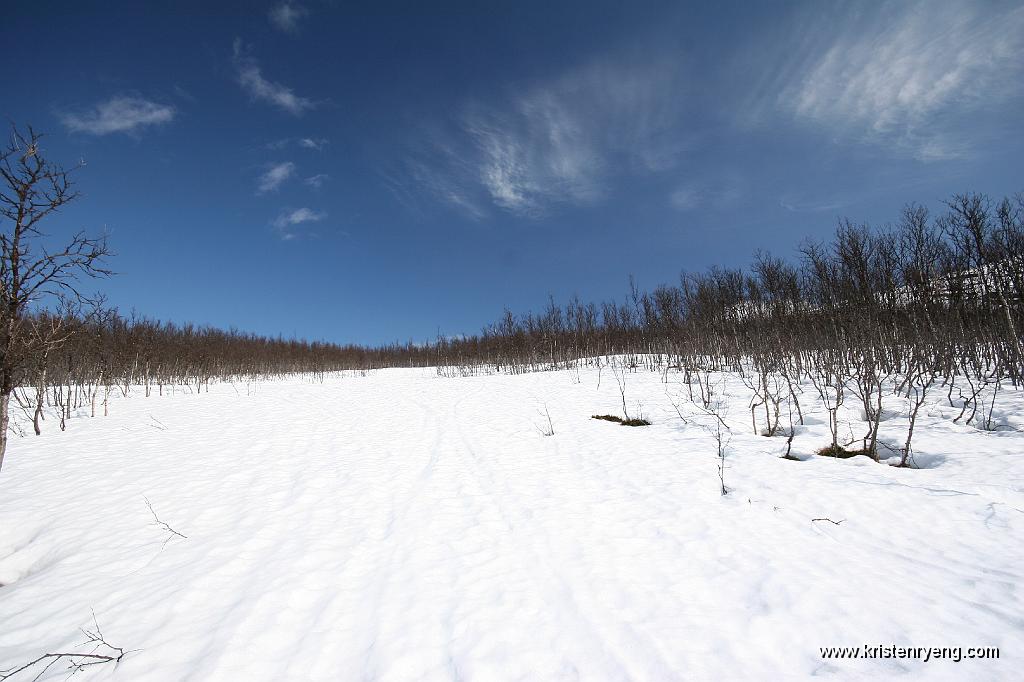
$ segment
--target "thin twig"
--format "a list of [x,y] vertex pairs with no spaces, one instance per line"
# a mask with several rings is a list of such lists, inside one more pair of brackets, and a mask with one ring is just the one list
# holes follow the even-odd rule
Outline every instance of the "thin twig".
[[[127,654],[137,650],[126,651],[123,647],[114,646],[105,640],[94,611],[92,613],[95,632],[80,628],[87,638],[81,645],[94,644],[91,653],[56,652],[44,654],[29,662],[16,668],[0,672],[0,681],[11,679],[19,673],[25,671],[42,662],[49,661],[33,679],[33,682],[39,679],[54,665],[62,659],[66,659],[69,664],[68,668],[72,675],[83,670],[87,667],[111,662],[115,664],[119,663]],[[106,654],[95,653],[104,647],[111,652]]]
[[187,536],[174,529],[168,524],[160,519],[156,513],[150,501],[144,495],[144,500],[154,519],[156,524],[160,526],[170,534],[164,543],[164,547],[175,535],[187,540]]

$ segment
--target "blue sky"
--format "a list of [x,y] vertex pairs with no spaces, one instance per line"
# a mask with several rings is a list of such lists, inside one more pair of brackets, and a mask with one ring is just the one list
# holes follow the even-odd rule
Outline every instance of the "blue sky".
[[56,236],[73,229],[108,230],[118,275],[100,286],[114,304],[152,317],[339,342],[375,343],[477,331],[505,308],[540,309],[549,297],[622,298],[632,274],[643,288],[676,280],[680,271],[747,263],[757,248],[789,256],[802,237],[828,236],[841,216],[882,225],[911,200],[937,208],[952,192],[981,191],[997,197],[1024,190],[1024,3],[995,1],[716,3],[644,2],[344,3],[319,1],[207,3],[62,3],[39,1],[7,4],[2,32],[7,57],[0,65],[4,117],[46,132],[45,152],[68,165],[86,160],[77,177],[83,197],[50,223]]

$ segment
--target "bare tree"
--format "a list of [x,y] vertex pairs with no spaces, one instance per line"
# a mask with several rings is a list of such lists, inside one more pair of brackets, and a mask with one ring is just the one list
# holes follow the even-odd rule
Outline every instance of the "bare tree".
[[29,127],[26,134],[12,127],[10,142],[0,155],[0,221],[3,225],[0,235],[0,381],[0,467],[6,453],[10,398],[21,377],[21,372],[26,361],[26,319],[34,307],[67,300],[80,301],[83,297],[78,288],[79,279],[110,274],[103,266],[103,258],[109,254],[105,237],[90,237],[80,232],[53,250],[47,247],[48,238],[41,230],[41,223],[62,207],[78,198],[67,170],[45,159],[40,144],[42,136]]
[[28,321],[28,341],[33,361],[31,369],[35,376],[35,388],[36,392],[35,405],[32,420],[36,436],[41,434],[40,422],[43,417],[43,410],[49,385],[48,379],[49,361],[52,352],[63,345],[74,332],[69,329],[73,314],[72,310],[62,310],[55,314],[45,313],[33,316]]

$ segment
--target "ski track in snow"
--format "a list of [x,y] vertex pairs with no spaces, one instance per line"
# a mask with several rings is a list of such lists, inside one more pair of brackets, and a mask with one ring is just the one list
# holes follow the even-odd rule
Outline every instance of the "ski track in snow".
[[[329,378],[323,383],[294,379],[249,386],[218,385],[205,392],[113,400],[109,418],[75,417],[62,433],[51,416],[42,437],[12,438],[0,486],[0,668],[14,668],[46,652],[77,650],[93,610],[109,642],[135,651],[116,666],[96,666],[81,677],[99,680],[637,680],[836,678],[1015,679],[1024,662],[1024,432],[1010,428],[988,433],[950,421],[960,411],[936,402],[921,420],[915,448],[927,469],[901,470],[864,460],[781,460],[785,439],[752,435],[746,395],[738,381],[730,384],[733,433],[726,475],[729,496],[719,496],[715,444],[702,429],[678,419],[658,373],[627,374],[627,400],[640,401],[653,426],[633,429],[590,419],[591,414],[619,412],[622,402],[614,381],[590,371],[444,379],[427,370],[391,370]],[[1001,647],[996,661],[822,660],[818,647],[864,645]],[[826,416],[813,410],[793,443],[802,456],[828,443]],[[1024,395],[1007,390],[1000,395],[1000,419],[1016,429],[1024,427]],[[898,443],[906,426],[895,400],[880,436]],[[162,520],[188,538],[171,537],[153,521],[144,497]],[[556,435],[541,436],[544,404],[550,410]],[[43,679],[63,679],[68,672],[57,665]],[[666,388],[678,400],[682,393],[672,379]],[[859,431],[855,413],[843,420]]]

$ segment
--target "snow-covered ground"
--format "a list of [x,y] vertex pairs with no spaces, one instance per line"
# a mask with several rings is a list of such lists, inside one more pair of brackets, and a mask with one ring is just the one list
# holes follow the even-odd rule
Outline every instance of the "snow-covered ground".
[[[133,651],[118,664],[93,666],[83,680],[684,680],[908,677],[935,679],[1019,679],[1024,655],[1024,395],[1006,390],[997,409],[1006,427],[989,433],[950,422],[957,411],[934,404],[921,419],[916,440],[922,470],[899,469],[862,458],[837,461],[808,455],[828,443],[826,415],[814,410],[793,443],[803,462],[780,459],[786,440],[753,435],[743,385],[729,383],[731,439],[725,476],[730,495],[720,496],[714,439],[696,422],[683,424],[668,398],[682,393],[671,376],[667,386],[654,372],[627,375],[629,406],[640,400],[652,427],[626,428],[589,417],[622,411],[619,389],[609,372],[583,371],[448,379],[427,370],[394,370],[330,378],[212,387],[208,393],[117,400],[108,418],[75,418],[65,433],[49,418],[42,437],[13,438],[0,482],[0,670],[14,668],[47,652],[90,651],[79,628],[93,629],[93,612],[107,642]],[[823,660],[820,648],[865,646],[1000,647],[999,660]],[[900,442],[907,424],[895,400],[881,437]],[[61,660],[42,679],[66,677]],[[186,537],[175,536],[154,521],[147,500],[160,520]],[[545,437],[547,406],[556,433]],[[32,679],[41,665],[15,679]]]

